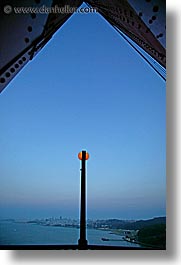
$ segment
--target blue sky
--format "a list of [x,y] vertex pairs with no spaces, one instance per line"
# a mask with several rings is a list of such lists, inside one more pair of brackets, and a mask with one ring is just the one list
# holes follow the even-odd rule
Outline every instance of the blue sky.
[[87,218],[104,218],[143,219],[165,215],[166,185],[166,96],[165,83],[119,35],[102,17],[96,14],[74,14],[56,34],[48,44],[16,77],[8,86],[0,96],[1,129],[0,134],[1,163],[0,172],[0,211],[2,217],[38,217],[61,216],[79,217],[80,162],[76,156],[83,148],[91,154],[87,164]]

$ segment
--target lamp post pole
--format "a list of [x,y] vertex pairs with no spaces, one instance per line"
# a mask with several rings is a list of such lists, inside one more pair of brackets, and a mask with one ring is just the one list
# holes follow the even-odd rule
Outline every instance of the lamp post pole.
[[80,238],[78,242],[79,248],[79,249],[83,250],[87,249],[86,231],[86,160],[89,159],[85,157],[89,154],[85,152],[87,151],[82,151],[82,152],[78,154],[81,154],[81,159],[79,156],[79,158],[81,161],[82,168],[81,169],[81,199],[80,204],[81,202],[80,209]]

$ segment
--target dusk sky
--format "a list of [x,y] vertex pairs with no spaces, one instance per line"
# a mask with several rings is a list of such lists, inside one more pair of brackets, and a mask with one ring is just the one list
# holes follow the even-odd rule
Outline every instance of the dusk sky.
[[94,13],[89,14],[74,14],[54,36],[44,48],[16,77],[0,95],[0,146],[1,154],[0,177],[0,217],[26,218],[60,216],[79,218],[80,164],[77,155],[82,150],[87,150],[90,155],[87,165],[87,218],[103,218],[144,219],[166,215],[166,90],[165,83],[148,65],[102,17]]

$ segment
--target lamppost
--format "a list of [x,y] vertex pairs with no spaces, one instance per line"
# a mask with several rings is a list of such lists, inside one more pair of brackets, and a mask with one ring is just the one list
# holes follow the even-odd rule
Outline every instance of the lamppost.
[[80,238],[78,241],[78,243],[79,249],[83,250],[87,249],[86,231],[86,160],[90,159],[89,158],[89,154],[85,151],[81,151],[78,155],[78,157],[81,161],[81,197],[80,214]]

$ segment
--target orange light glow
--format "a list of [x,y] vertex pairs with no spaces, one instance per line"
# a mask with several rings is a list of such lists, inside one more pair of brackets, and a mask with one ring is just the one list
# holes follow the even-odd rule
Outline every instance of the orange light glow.
[[[82,159],[82,153],[81,151],[78,155],[78,157],[81,161]],[[89,155],[86,151],[86,155],[85,160],[88,160],[89,159]]]

